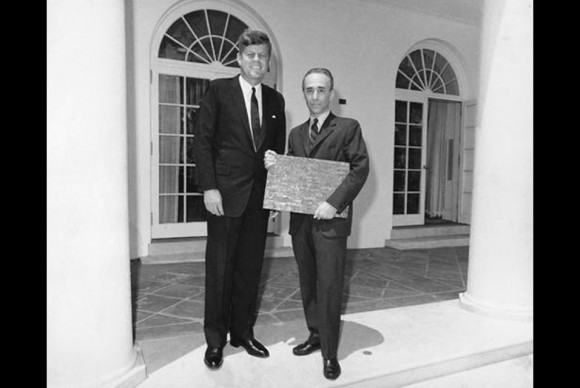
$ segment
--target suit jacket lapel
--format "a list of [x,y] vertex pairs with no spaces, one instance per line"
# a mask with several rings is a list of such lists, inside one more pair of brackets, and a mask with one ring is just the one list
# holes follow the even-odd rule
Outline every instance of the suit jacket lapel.
[[310,147],[309,130],[309,119],[304,123],[303,123],[299,130],[299,132],[303,149],[303,153],[305,156],[309,156]]
[[272,116],[276,112],[272,113],[271,104],[275,97],[270,94],[272,91],[262,84],[262,106],[261,129],[261,135],[258,144],[258,149],[261,147],[267,136],[268,126],[267,127],[268,118]]
[[[306,153],[310,156],[313,155],[319,144],[335,130],[336,124],[334,121],[335,116],[331,111],[323,124],[323,125],[314,143],[311,148],[309,153]],[[306,121],[306,140],[309,147],[309,138],[308,134],[309,128],[308,129],[309,121]]]
[[243,129],[247,136],[250,145],[253,150],[254,148],[250,125],[247,114],[243,93],[239,81],[238,76],[232,78],[232,84],[231,95],[233,104],[240,115],[240,119],[243,124]]

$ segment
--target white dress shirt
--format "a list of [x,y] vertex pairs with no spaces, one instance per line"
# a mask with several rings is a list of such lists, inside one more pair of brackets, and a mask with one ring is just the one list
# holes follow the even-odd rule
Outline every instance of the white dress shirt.
[[262,90],[261,83],[255,86],[253,86],[248,82],[240,75],[239,78],[240,85],[243,93],[246,110],[248,119],[248,124],[249,122],[251,128],[251,105],[252,87],[254,87],[256,96],[258,103],[260,126],[262,123]]

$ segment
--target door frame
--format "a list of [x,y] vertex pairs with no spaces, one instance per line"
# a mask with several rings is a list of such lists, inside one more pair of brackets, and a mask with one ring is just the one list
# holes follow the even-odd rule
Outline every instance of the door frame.
[[[409,102],[417,102],[423,104],[423,116],[422,121],[423,129],[422,133],[421,162],[420,195],[419,206],[419,213],[410,215],[406,214],[392,214],[393,218],[392,222],[394,227],[400,226],[419,225],[424,224],[425,212],[425,196],[426,176],[425,172],[427,131],[428,105],[428,98],[425,96],[417,93],[409,92],[402,90],[397,90],[395,98],[395,101],[399,100]],[[392,192],[394,197],[395,192],[393,188]],[[393,142],[393,151],[395,147]],[[393,167],[393,175],[394,173],[394,165]],[[395,122],[393,119],[393,126]]]
[[162,62],[175,62],[173,61],[160,61],[161,65],[152,67],[151,72],[151,108],[150,106],[151,118],[150,158],[151,170],[151,232],[152,238],[168,238],[191,237],[199,237],[207,235],[207,222],[203,221],[192,222],[172,223],[163,224],[159,223],[159,74],[212,80],[217,78],[230,77],[240,74],[238,68],[227,69],[223,71],[213,69],[209,70],[207,66],[193,66],[197,64],[188,63],[184,66],[172,63],[168,65]]
[[[211,65],[160,58],[158,58],[158,49],[167,30],[177,19],[191,12],[206,9],[214,9],[230,14],[245,23],[248,27],[262,30],[268,34],[272,43],[272,51],[270,63],[270,68],[274,70],[268,74],[263,82],[281,90],[282,75],[281,55],[278,43],[272,30],[254,10],[241,3],[234,3],[224,0],[193,0],[195,1],[179,2],[170,7],[159,20],[152,35],[150,50],[150,120],[149,125],[150,131],[150,215],[151,239],[164,238],[195,237],[207,236],[207,222],[203,221],[186,223],[159,224],[159,166],[159,121],[159,95],[158,84],[159,74],[167,74],[187,77],[213,79],[231,77],[239,74],[239,68],[230,68],[225,66]],[[280,217],[276,217],[269,223],[268,232],[279,233],[281,229]]]
[[[412,91],[400,89],[396,89],[395,100],[399,100],[417,102],[423,103],[424,107],[423,116],[424,129],[422,137],[422,168],[420,192],[420,208],[418,214],[408,215],[392,214],[392,227],[422,225],[426,224],[425,223],[426,177],[427,162],[426,158],[427,146],[428,117],[429,109],[429,101],[433,99],[442,101],[459,102],[462,117],[458,134],[459,138],[453,148],[458,151],[456,154],[458,159],[455,171],[463,171],[463,114],[465,101],[459,96],[444,95],[422,91]],[[454,222],[458,222],[461,205],[461,195],[459,195],[463,184],[460,173],[454,188],[455,195],[453,197],[454,204],[452,205],[456,210],[456,218]],[[392,171],[394,175],[394,165]],[[393,151],[395,146],[393,142]],[[392,190],[393,195],[396,193]],[[445,168],[446,165],[441,167]]]

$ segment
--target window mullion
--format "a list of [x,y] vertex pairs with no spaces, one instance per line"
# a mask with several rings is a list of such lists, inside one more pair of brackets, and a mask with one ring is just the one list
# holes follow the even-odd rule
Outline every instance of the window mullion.
[[[413,60],[410,55],[408,57],[411,64],[413,68],[415,73],[421,84],[423,84],[423,82],[421,78],[421,76],[418,71],[413,61]],[[419,88],[422,90],[426,89],[426,87],[425,85],[421,85],[423,86]]]
[[228,27],[230,18],[230,14],[227,14],[226,20],[222,36],[221,42],[217,59],[219,61],[221,61],[222,57],[223,56],[221,56],[224,44],[225,39],[225,35]]
[[[187,20],[186,20],[184,16],[183,16],[181,17],[190,31],[193,35],[195,39],[191,46],[192,47],[194,46],[196,42],[199,42],[199,44],[209,59],[212,56],[207,51],[203,45],[200,39],[194,31]],[[191,50],[192,53],[201,59],[206,63],[211,63],[206,61],[206,59],[202,57],[198,54]]]
[[207,9],[205,9],[204,12],[206,19],[206,24],[208,31],[208,35],[213,54],[213,59],[215,62],[218,58],[216,56],[215,48],[213,42],[213,33],[212,33],[209,21],[209,16],[207,12]]

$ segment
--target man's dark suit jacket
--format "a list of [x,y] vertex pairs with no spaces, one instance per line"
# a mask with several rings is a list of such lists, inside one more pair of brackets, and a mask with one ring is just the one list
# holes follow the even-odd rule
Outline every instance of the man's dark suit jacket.
[[198,113],[197,123],[194,134],[195,160],[199,187],[202,191],[210,189],[220,190],[225,217],[239,217],[246,207],[253,183],[260,189],[264,191],[267,173],[263,160],[265,150],[269,149],[284,154],[286,130],[283,95],[262,83],[262,126],[261,137],[258,149],[254,150],[250,125],[238,76],[228,79],[218,79],[211,81]]
[[[369,172],[369,159],[358,121],[348,118],[339,117],[330,112],[321,129],[313,146],[310,146],[309,134],[309,120],[294,129],[290,132],[288,143],[288,155],[336,161],[350,162],[350,171],[339,187],[328,197],[327,202],[341,212],[349,205],[348,218],[335,218],[331,220],[326,220],[319,225],[323,234],[329,237],[342,236],[349,236],[351,232],[352,220],[352,202],[358,194],[365,182]],[[292,236],[303,220],[310,215],[291,213],[289,232]]]

